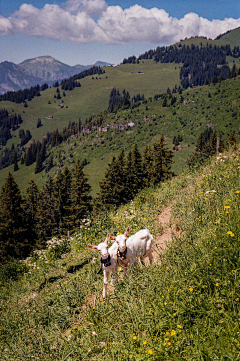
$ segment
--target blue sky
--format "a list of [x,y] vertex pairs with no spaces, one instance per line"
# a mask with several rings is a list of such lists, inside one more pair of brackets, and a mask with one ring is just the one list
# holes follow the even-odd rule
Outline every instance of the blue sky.
[[148,1],[138,0],[112,1],[98,0],[25,0],[0,0],[0,61],[10,61],[17,64],[27,59],[43,55],[49,55],[69,65],[84,64],[92,64],[99,60],[117,64],[130,55],[139,55],[144,52],[159,45],[168,45],[187,37],[201,35],[214,38],[221,33],[240,26],[240,0],[152,0]]

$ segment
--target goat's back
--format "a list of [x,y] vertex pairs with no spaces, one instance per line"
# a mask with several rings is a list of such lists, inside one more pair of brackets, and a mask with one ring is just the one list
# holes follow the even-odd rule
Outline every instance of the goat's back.
[[137,256],[142,254],[147,253],[151,250],[153,238],[148,229],[144,229],[139,231],[135,234],[128,238],[126,243],[127,247],[133,251],[135,251]]

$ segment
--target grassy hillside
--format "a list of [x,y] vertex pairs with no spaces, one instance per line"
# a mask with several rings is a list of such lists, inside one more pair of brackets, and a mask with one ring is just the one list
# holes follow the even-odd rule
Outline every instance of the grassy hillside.
[[[90,162],[85,168],[85,173],[89,175],[89,180],[92,187],[94,196],[98,190],[98,183],[104,176],[106,166],[111,160],[113,155],[117,155],[121,149],[128,151],[137,143],[141,151],[149,144],[153,143],[161,134],[165,135],[167,144],[170,150],[173,146],[172,142],[174,136],[182,135],[183,140],[174,155],[173,171],[179,174],[185,166],[187,157],[193,151],[200,133],[210,126],[215,130],[222,133],[224,140],[234,129],[238,140],[239,138],[239,116],[240,96],[239,77],[219,83],[215,86],[205,86],[185,91],[180,95],[176,93],[176,103],[171,106],[168,98],[168,107],[163,107],[163,99],[153,99],[132,110],[121,110],[116,113],[107,113],[103,114],[104,121],[101,130],[105,129],[106,131],[93,130],[90,134],[73,138],[50,151],[54,158],[54,167],[49,174],[54,176],[61,164],[72,167],[79,156],[82,162],[85,158]],[[28,167],[19,164],[20,170],[13,174],[22,191],[26,190],[29,179],[33,179],[41,186],[46,180],[48,175],[44,171],[39,174],[35,175],[35,165]],[[0,171],[0,186],[2,185],[9,171],[13,172],[13,165]]]
[[198,36],[185,39],[177,43],[178,44],[191,46],[192,43],[196,46],[200,46],[202,43],[202,46],[206,46],[207,44],[218,45],[216,46],[226,45],[230,44],[231,47],[239,46],[240,38],[240,27],[239,27],[223,34],[216,39],[215,40],[211,39],[208,39],[204,37]]
[[[44,135],[56,129],[62,130],[64,126],[67,126],[69,121],[78,121],[79,117],[84,120],[93,114],[98,114],[107,109],[110,94],[112,87],[117,87],[121,91],[124,89],[129,92],[132,97],[140,92],[147,98],[155,94],[165,92],[168,87],[173,88],[175,84],[180,85],[179,72],[179,65],[173,64],[156,64],[151,60],[147,60],[138,64],[131,64],[121,65],[117,67],[108,67],[104,68],[106,73],[100,76],[94,76],[93,80],[91,75],[80,80],[81,88],[76,88],[72,91],[65,91],[66,96],[59,100],[53,98],[56,93],[56,88],[47,89],[41,93],[41,97],[35,97],[31,102],[27,102],[29,108],[24,108],[23,103],[19,104],[8,102],[0,102],[0,109],[5,108],[22,116],[23,122],[21,129],[29,129],[32,135],[34,140],[41,140]],[[42,120],[43,127],[36,129],[38,117]],[[7,144],[8,148],[12,143],[12,138]],[[48,115],[53,115],[53,119],[47,119]],[[61,104],[65,106],[61,109],[57,106]],[[137,74],[140,70],[143,74]],[[59,88],[62,96],[61,86]],[[18,136],[18,129],[15,136]],[[47,104],[50,100],[51,104]]]
[[[210,360],[239,359],[240,282],[239,275],[239,240],[240,148],[213,158],[209,164],[196,173],[185,173],[156,188],[144,191],[132,202],[116,211],[83,223],[84,227],[68,241],[59,246],[49,243],[48,250],[37,253],[21,265],[1,273],[0,283],[1,297],[0,354],[2,360],[101,360]],[[104,302],[101,297],[102,287],[102,275],[96,275],[99,265],[99,256],[85,247],[89,243],[96,244],[104,240],[107,233],[123,232],[129,225],[132,233],[147,226],[154,237],[154,251],[159,253],[159,262],[140,270],[137,264],[126,280],[122,280],[121,272],[118,284],[110,290],[109,296]],[[158,214],[167,207],[171,212],[172,242],[168,244],[164,253],[157,247],[159,236],[167,225],[160,224]],[[94,263],[90,262],[95,255],[98,261]]]
[[[172,90],[174,86],[180,84],[179,71],[181,64],[170,63],[166,64],[156,63],[151,59],[141,60],[139,64],[122,64],[116,67],[105,67],[106,73],[99,76],[88,76],[81,80],[81,87],[70,91],[65,91],[65,98],[60,90],[62,98],[58,100],[54,97],[57,88],[46,89],[41,95],[28,102],[28,107],[24,108],[23,104],[18,104],[10,102],[0,102],[0,108],[6,108],[11,113],[21,114],[23,120],[20,129],[30,130],[33,139],[41,141],[43,137],[57,129],[61,130],[68,125],[69,121],[77,123],[80,117],[82,121],[91,116],[96,116],[102,112],[104,116],[104,124],[108,131],[104,132],[93,131],[90,135],[72,139],[65,144],[50,151],[54,158],[54,167],[50,174],[54,176],[60,166],[65,165],[72,167],[78,156],[82,160],[87,159],[90,163],[86,166],[85,170],[89,177],[92,188],[92,195],[95,196],[98,190],[98,182],[103,178],[107,163],[111,161],[112,156],[118,154],[121,149],[130,150],[136,141],[141,150],[161,134],[165,135],[168,146],[172,148],[173,137],[179,134],[183,136],[183,141],[174,156],[173,171],[178,174],[186,164],[186,159],[193,150],[199,135],[206,127],[212,126],[212,128],[222,132],[225,138],[234,129],[239,137],[239,79],[223,82],[213,87],[209,86],[192,89],[183,92],[184,101],[181,103],[179,95],[177,95],[177,102],[172,106],[162,107],[162,99],[154,100],[154,95],[164,93],[168,87]],[[131,97],[139,93],[144,94],[148,102],[132,110],[120,111],[116,114],[106,114],[110,92],[113,87],[119,88],[120,92],[124,89],[130,93]],[[231,44],[233,46],[238,45],[240,36],[240,28],[223,35],[219,40],[210,40],[199,37],[183,40],[180,44],[197,45],[211,43],[219,45]],[[28,167],[20,166],[20,171],[13,173],[22,191],[26,190],[29,179],[34,179],[40,187],[45,181],[47,176],[44,171],[38,175],[34,173],[35,165]],[[7,148],[19,144],[19,129],[11,133],[14,137],[7,142]],[[1,187],[9,171],[13,172],[13,165],[0,171],[0,187]],[[240,60],[232,57],[226,57],[230,67],[234,61],[239,69]],[[37,118],[41,119],[42,127],[37,128]],[[126,125],[129,123],[134,123],[133,127]],[[50,120],[48,116],[54,116]],[[119,127],[125,130],[119,131]],[[148,99],[152,96],[152,101]],[[0,152],[4,151],[3,147]]]

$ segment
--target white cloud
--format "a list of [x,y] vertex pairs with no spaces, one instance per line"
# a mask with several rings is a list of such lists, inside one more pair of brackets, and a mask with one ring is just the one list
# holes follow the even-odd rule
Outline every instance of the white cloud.
[[11,22],[10,20],[5,18],[0,15],[0,34],[1,36],[5,36],[11,34],[12,32],[12,27]]
[[103,11],[107,9],[107,5],[105,1],[106,0],[68,0],[63,4],[63,8],[65,9],[72,14],[76,14],[80,12],[84,12],[88,14],[91,17],[98,17]]
[[35,36],[43,37],[61,41],[63,40],[67,40],[79,43],[89,43],[93,41],[105,41],[105,35],[93,19],[86,14],[86,12],[79,12],[75,15],[71,14],[57,5],[45,5],[42,9],[38,9],[31,5],[23,4],[18,11],[14,12],[9,19],[11,22],[15,33],[19,32]]
[[41,10],[31,5],[24,4],[8,18],[4,18],[0,15],[0,35],[4,36],[13,33],[21,33],[58,40],[66,40],[82,44],[96,41],[100,42],[109,43],[147,42],[154,44],[163,45],[172,44],[186,37],[201,35],[210,38],[214,38],[218,35],[236,27],[240,26],[240,19],[236,19],[230,18],[222,20],[214,20],[210,21],[201,17],[194,13],[188,13],[181,20],[170,16],[165,10],[156,8],[146,9],[138,5],[133,6],[124,10],[119,6],[107,6],[105,0],[68,0],[61,7],[55,4],[51,5],[47,4]]

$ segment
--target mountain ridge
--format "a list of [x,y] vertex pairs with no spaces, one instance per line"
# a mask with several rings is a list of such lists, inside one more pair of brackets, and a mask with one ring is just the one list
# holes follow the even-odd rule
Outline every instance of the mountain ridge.
[[60,81],[65,78],[68,78],[78,73],[88,69],[94,66],[105,66],[110,65],[109,63],[98,61],[94,64],[88,65],[82,65],[78,64],[74,66],[71,66],[63,63],[50,56],[41,56],[34,58],[28,59],[18,64],[11,62],[5,61],[0,63],[0,95],[8,91],[16,91],[33,86],[37,84],[42,85],[40,84],[48,83],[50,86],[53,82]]

